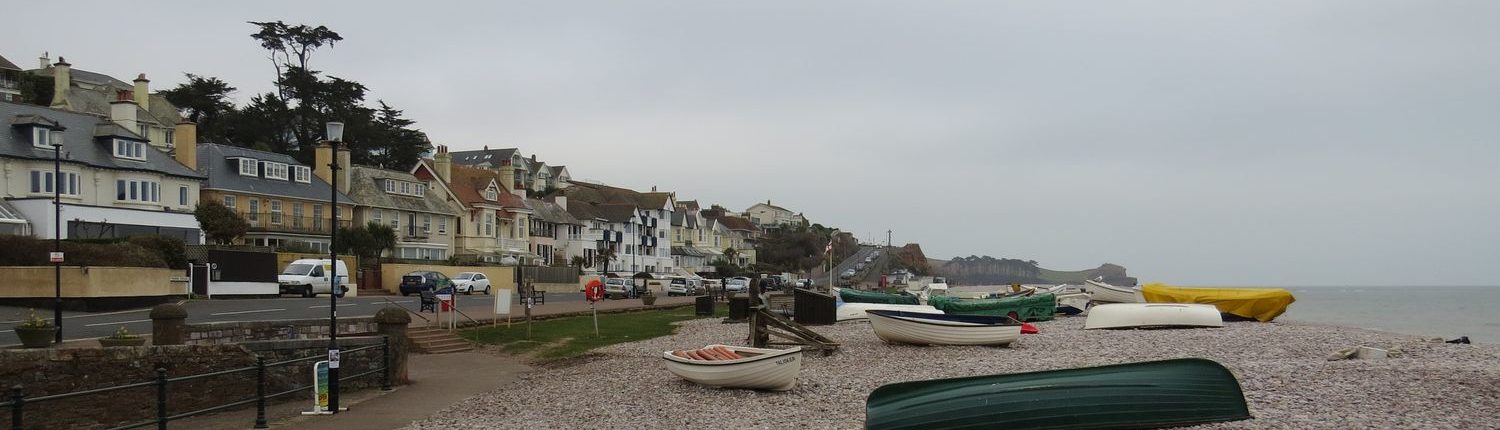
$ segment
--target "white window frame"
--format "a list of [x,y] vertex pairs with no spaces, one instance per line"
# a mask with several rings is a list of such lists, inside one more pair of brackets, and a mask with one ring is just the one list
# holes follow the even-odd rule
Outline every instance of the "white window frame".
[[424,234],[431,234],[432,217],[433,218],[431,214],[424,214],[423,217],[423,226],[422,226]]
[[396,193],[396,181],[389,179],[384,179],[384,188],[387,193]]
[[144,144],[145,143],[126,139],[116,138],[113,141],[113,153],[116,158],[120,158],[141,161],[145,161]]
[[294,180],[299,183],[310,183],[310,168],[306,166],[293,166]]
[[227,207],[232,209],[236,208],[237,200],[236,195],[224,195],[223,204]]
[[382,210],[378,208],[371,208],[371,220],[378,224],[383,224]]
[[141,179],[120,178],[116,180],[116,201],[138,203],[160,203],[160,183],[156,181]]
[[259,176],[259,172],[258,168],[259,164],[258,160],[251,158],[238,158],[239,168],[239,174],[242,176],[253,176],[251,177]]
[[424,184],[415,184],[414,188],[415,192],[414,195],[418,197],[425,197],[426,185]]
[[54,141],[60,141],[61,133],[46,127],[38,126],[33,126],[32,141],[34,147],[51,150],[54,149],[51,145]]
[[270,162],[260,162],[264,167],[264,177],[268,179],[284,180],[288,180],[288,166],[286,163]]
[[179,185],[179,206],[188,206],[190,200],[188,191],[190,187],[183,185]]
[[498,199],[498,194],[496,190],[492,187],[485,190],[485,196],[484,196],[487,200],[494,201]]
[[282,206],[280,200],[268,200],[269,204],[270,223],[273,224],[278,225],[282,223]]
[[60,175],[54,178],[54,170],[32,170],[29,179],[29,186],[27,190],[32,194],[38,194],[53,195],[55,186],[60,195],[77,197],[79,194],[78,188],[79,172],[62,171]]
[[248,198],[246,220],[254,223],[259,221],[259,216],[258,212],[259,208],[259,200],[256,198]]
[[447,225],[448,217],[444,216],[438,216],[438,234],[445,234],[447,229]]

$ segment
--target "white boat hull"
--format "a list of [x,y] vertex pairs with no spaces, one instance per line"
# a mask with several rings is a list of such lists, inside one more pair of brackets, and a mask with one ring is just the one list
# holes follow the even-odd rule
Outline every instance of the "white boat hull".
[[1223,327],[1223,321],[1218,309],[1212,305],[1198,304],[1155,303],[1119,303],[1095,305],[1090,308],[1084,329],[1154,328],[1177,327]]
[[836,312],[836,321],[842,321],[864,319],[868,318],[866,310],[893,310],[911,312],[932,313],[939,314],[944,313],[931,306],[923,305],[889,304],[865,303],[845,303],[837,307]]
[[674,356],[669,350],[663,353],[667,369],[679,377],[699,384],[718,387],[784,391],[794,388],[801,369],[801,346],[788,349],[769,349],[719,345],[709,345],[710,347],[723,346],[743,355],[757,354],[734,360],[695,360]]
[[[1071,314],[1082,314],[1087,312],[1088,306],[1091,300],[1091,296],[1087,293],[1072,293],[1070,294],[1061,294],[1056,296],[1057,300],[1057,305],[1060,312]],[[1064,308],[1071,308],[1076,311],[1069,311]]]
[[1090,293],[1094,302],[1111,303],[1144,303],[1145,299],[1137,288],[1116,286],[1100,282],[1090,280],[1086,280],[1085,290]]
[[918,345],[973,345],[1006,346],[1020,338],[1021,325],[988,325],[957,323],[944,321],[922,320],[915,318],[892,317],[875,314],[869,314],[871,325],[878,337],[889,343],[902,343]]

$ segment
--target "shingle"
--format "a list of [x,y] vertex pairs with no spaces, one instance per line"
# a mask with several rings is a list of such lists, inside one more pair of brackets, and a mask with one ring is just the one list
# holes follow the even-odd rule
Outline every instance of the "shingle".
[[350,177],[350,197],[365,206],[396,209],[406,211],[445,214],[451,214],[451,208],[435,193],[424,193],[424,197],[386,193],[383,183],[377,181],[386,179],[426,185],[420,180],[410,173],[356,165],[349,169]]

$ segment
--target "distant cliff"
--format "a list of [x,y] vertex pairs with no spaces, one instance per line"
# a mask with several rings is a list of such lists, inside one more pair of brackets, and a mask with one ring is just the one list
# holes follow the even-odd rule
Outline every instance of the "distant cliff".
[[997,259],[989,256],[958,257],[948,261],[929,259],[928,263],[935,275],[947,278],[949,283],[955,285],[990,285],[1020,283],[1058,284],[1058,283],[1081,284],[1083,280],[1103,277],[1105,282],[1116,285],[1135,285],[1138,280],[1127,275],[1125,267],[1113,264],[1104,264],[1097,268],[1077,271],[1058,271],[1041,268],[1036,261],[1004,258]]

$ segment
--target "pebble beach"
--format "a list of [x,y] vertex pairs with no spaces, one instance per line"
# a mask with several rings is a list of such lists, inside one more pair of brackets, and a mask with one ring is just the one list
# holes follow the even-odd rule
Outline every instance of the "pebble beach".
[[[582,360],[539,367],[515,383],[456,404],[408,427],[412,429],[751,428],[859,429],[864,425],[864,400],[871,391],[884,384],[916,380],[1048,370],[1189,357],[1208,358],[1222,363],[1236,375],[1244,391],[1254,419],[1190,427],[1208,429],[1432,428],[1474,429],[1500,426],[1500,344],[1445,344],[1433,339],[1336,326],[1295,323],[1227,322],[1224,328],[1157,330],[1083,330],[1083,317],[1063,317],[1036,324],[1042,333],[1023,336],[1009,347],[930,347],[887,344],[877,338],[867,322],[857,321],[811,328],[843,344],[831,357],[807,352],[797,387],[788,392],[764,392],[704,387],[680,379],[663,368],[661,351],[701,347],[711,343],[744,344],[747,324],[724,324],[715,318],[682,322],[675,335],[602,348]],[[1335,350],[1358,345],[1403,351],[1400,357],[1384,359],[1327,360]]]

